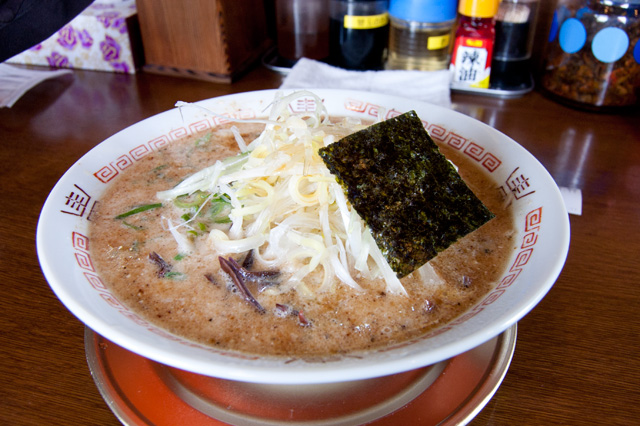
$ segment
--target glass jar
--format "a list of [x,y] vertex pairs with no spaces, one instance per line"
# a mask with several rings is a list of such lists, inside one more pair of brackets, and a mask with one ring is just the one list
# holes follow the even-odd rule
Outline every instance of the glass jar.
[[542,77],[542,85],[546,92],[558,101],[584,109],[597,110],[612,110],[639,105],[640,95],[640,0],[599,0],[601,1],[569,2],[560,4],[554,14],[546,54],[545,68]]
[[275,4],[277,32],[277,44],[279,55],[287,64],[291,66],[302,57],[319,60],[325,60],[329,54],[329,18],[327,4],[328,0],[276,0]]

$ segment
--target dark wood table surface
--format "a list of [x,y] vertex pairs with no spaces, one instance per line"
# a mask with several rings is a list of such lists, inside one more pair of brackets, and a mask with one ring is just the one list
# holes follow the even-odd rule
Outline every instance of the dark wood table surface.
[[[596,114],[567,108],[534,92],[517,99],[500,99],[470,95],[452,94],[455,109],[488,123],[520,143],[544,164],[559,185],[582,190],[583,215],[571,215],[571,246],[564,270],[548,295],[518,325],[517,345],[510,369],[494,397],[471,424],[480,425],[636,425],[640,416],[640,116]],[[279,87],[282,76],[259,66],[231,85],[140,73],[134,76],[76,70],[71,76],[45,82],[30,91],[10,109],[0,109],[0,410],[0,425],[119,425],[93,382],[85,358],[83,325],[57,300],[41,273],[35,249],[35,231],[40,210],[51,188],[65,171],[88,150],[116,132],[147,117],[171,108],[176,100],[193,101],[230,93]]]

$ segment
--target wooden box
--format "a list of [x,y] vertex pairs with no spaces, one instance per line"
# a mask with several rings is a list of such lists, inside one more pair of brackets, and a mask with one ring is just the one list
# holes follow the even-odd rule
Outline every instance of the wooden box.
[[260,58],[273,42],[268,36],[264,0],[136,0],[145,59],[145,71],[167,74],[172,74],[218,82],[231,82],[235,77]]

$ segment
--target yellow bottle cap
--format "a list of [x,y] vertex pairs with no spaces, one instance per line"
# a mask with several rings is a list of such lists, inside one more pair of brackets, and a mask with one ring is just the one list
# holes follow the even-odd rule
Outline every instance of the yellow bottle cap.
[[470,17],[483,18],[493,18],[497,12],[500,0],[459,0],[458,12],[463,15]]

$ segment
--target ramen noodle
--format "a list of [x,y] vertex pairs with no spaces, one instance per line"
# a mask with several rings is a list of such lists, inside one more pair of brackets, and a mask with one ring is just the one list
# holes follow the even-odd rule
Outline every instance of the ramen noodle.
[[149,155],[127,169],[107,189],[91,216],[91,251],[98,271],[115,296],[143,318],[180,336],[221,349],[256,354],[293,357],[328,357],[389,346],[417,337],[452,320],[470,308],[494,287],[514,249],[514,219],[497,185],[483,169],[458,152],[441,145],[442,152],[458,167],[461,177],[496,217],[479,229],[459,240],[425,265],[400,280],[392,274],[363,223],[344,198],[339,185],[317,158],[317,149],[365,126],[355,120],[314,116],[294,116],[282,108],[261,123],[237,123],[219,126],[174,142]]

